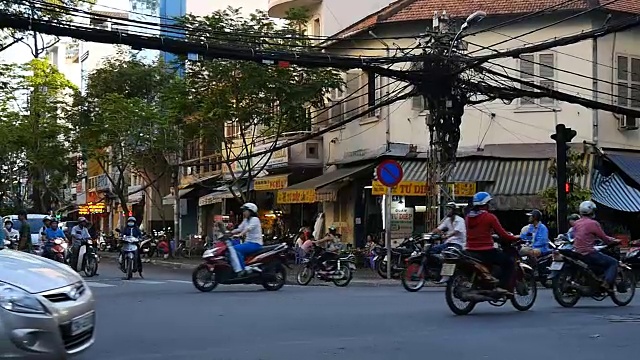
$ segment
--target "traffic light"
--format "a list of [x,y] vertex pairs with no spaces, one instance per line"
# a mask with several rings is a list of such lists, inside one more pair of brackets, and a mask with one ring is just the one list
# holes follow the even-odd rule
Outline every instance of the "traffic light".
[[565,193],[568,194],[572,192],[573,190],[573,184],[569,182],[566,182],[565,185]]

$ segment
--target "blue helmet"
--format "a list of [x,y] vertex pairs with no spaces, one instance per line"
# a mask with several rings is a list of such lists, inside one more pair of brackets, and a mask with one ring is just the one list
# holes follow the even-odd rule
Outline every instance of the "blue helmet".
[[491,195],[487,192],[477,192],[473,197],[473,205],[476,206],[481,206],[486,205],[493,199]]

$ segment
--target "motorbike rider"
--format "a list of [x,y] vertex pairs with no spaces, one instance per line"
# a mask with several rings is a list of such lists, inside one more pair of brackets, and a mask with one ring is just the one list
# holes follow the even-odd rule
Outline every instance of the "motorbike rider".
[[328,234],[321,239],[315,241],[314,244],[315,244],[323,248],[324,250],[318,259],[318,262],[322,264],[324,268],[328,271],[332,270],[330,265],[333,260],[337,260],[339,256],[335,244],[340,241],[337,231],[336,227],[332,225],[328,230]]
[[3,243],[4,245],[4,240],[8,240],[12,242],[12,246],[17,247],[17,243],[14,244],[14,241],[19,241],[20,235],[19,231],[13,228],[13,223],[10,219],[6,219],[4,222],[4,230],[3,232],[4,236]]
[[579,206],[579,211],[581,218],[574,223],[574,251],[584,256],[588,263],[606,268],[602,285],[607,291],[611,291],[616,279],[618,264],[618,260],[597,251],[594,246],[598,238],[608,244],[621,242],[620,240],[607,236],[603,230],[599,222],[594,219],[595,216],[596,206],[592,201],[584,201]]
[[542,215],[541,211],[535,209],[527,214],[529,217],[529,224],[525,233],[520,235],[520,239],[532,242],[530,246],[523,247],[521,250],[521,254],[530,256],[534,259],[543,255],[550,253],[549,242],[549,231],[545,224],[541,223]]
[[243,243],[233,246],[233,250],[231,253],[232,265],[237,273],[241,275],[244,273],[244,262],[245,256],[258,251],[263,247],[263,237],[261,223],[258,217],[258,207],[253,203],[244,203],[241,208],[244,219],[237,229],[232,230],[231,233],[246,238]]
[[576,214],[570,214],[567,219],[570,226],[570,227],[566,235],[568,240],[573,240],[574,238],[574,226],[576,221],[580,219],[580,215]]
[[[137,222],[136,217],[130,216],[127,220],[126,226],[121,233],[123,237],[126,236],[131,236],[140,239],[142,236],[142,232],[139,227],[136,226]],[[140,277],[143,277],[142,273],[143,269],[142,270],[141,252],[138,244],[137,258],[136,260],[138,263],[138,272]]]
[[46,231],[50,226],[53,219],[52,217],[47,215],[43,218],[42,223],[43,221],[43,226],[39,229],[40,239],[41,243],[47,242]]
[[464,249],[466,242],[466,231],[465,220],[457,214],[457,206],[455,202],[450,202],[446,204],[447,214],[443,221],[437,228],[432,231],[435,233],[442,234],[446,231],[443,237],[445,241],[444,243],[431,247],[430,251],[435,254],[442,252],[445,248],[453,246],[461,250]]
[[51,219],[47,227],[44,232],[44,249],[43,253],[45,258],[51,258],[51,249],[54,245],[53,241],[58,238],[64,239],[66,241],[65,235],[62,229],[58,228],[58,221],[55,219]]
[[488,264],[500,266],[500,274],[498,287],[496,291],[508,293],[509,283],[513,274],[515,265],[514,261],[511,257],[494,247],[494,241],[491,234],[495,233],[500,237],[502,241],[517,242],[519,238],[510,234],[504,229],[495,215],[489,212],[489,203],[494,198],[487,192],[478,192],[473,197],[473,208],[466,217],[466,224],[467,238],[466,247],[467,251],[480,260]]
[[85,217],[78,217],[78,224],[72,228],[70,233],[71,235],[72,246],[71,249],[72,257],[70,260],[73,269],[76,270],[79,250],[83,240],[87,240],[91,238],[87,226],[88,222]]

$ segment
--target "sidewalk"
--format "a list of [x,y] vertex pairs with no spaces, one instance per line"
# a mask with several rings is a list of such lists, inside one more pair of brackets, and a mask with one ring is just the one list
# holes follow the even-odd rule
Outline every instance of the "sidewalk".
[[[399,280],[389,280],[381,278],[378,274],[370,269],[358,269],[355,273],[352,281],[349,285],[372,287],[392,286],[401,287]],[[143,263],[175,270],[180,270],[191,271],[203,262],[198,258],[186,259],[182,258],[174,259],[161,259],[157,258],[149,259],[143,258]],[[287,282],[291,284],[296,284],[296,274],[300,265],[291,265],[292,269],[287,271]],[[103,261],[113,262],[117,257],[117,253],[103,252],[99,253]],[[322,282],[316,279],[309,284],[309,286],[329,286],[333,284],[327,282]],[[435,288],[440,288],[444,286],[430,283],[427,283],[426,287]]]

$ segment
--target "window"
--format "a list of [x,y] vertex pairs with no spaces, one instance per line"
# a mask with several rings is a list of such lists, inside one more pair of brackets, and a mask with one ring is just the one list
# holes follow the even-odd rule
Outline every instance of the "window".
[[225,124],[225,138],[232,138],[239,137],[240,135],[240,126],[237,121],[230,121]]
[[[335,89],[331,92],[328,104],[329,109],[326,121],[327,125],[333,124],[342,121],[366,111],[369,108],[375,106],[378,102],[380,98],[380,76],[359,70],[355,70],[346,72],[345,83],[341,89]],[[379,116],[379,109],[372,111],[368,116],[364,116],[359,120],[364,120],[370,117]],[[317,121],[322,121],[320,113]]]
[[306,143],[306,158],[309,159],[319,159],[319,150],[318,152],[319,144],[317,143]]
[[620,106],[636,108],[640,108],[640,59],[626,56],[617,56],[617,104]]
[[54,67],[58,68],[59,66],[59,61],[58,56],[59,54],[58,47],[53,47],[49,50],[48,57],[50,62]]
[[[555,89],[555,54],[527,54],[520,56],[519,66],[520,74],[520,78],[525,81],[537,84],[551,89]],[[543,106],[555,106],[555,99],[547,98],[534,99],[525,97],[520,99],[520,106],[531,106],[536,105]],[[522,84],[520,89],[528,91],[538,91],[530,86]]]
[[312,35],[316,37],[321,36],[321,27],[320,18],[315,18],[313,21],[313,33]]

